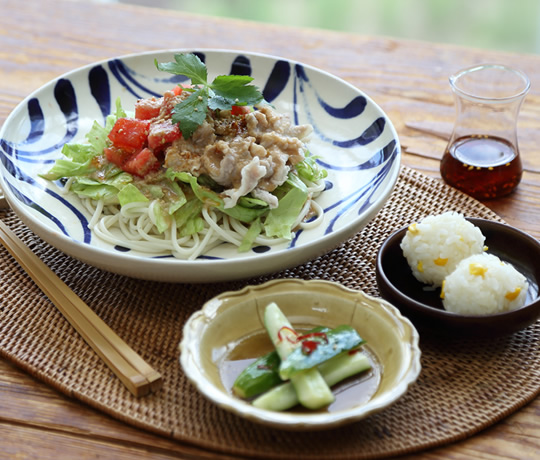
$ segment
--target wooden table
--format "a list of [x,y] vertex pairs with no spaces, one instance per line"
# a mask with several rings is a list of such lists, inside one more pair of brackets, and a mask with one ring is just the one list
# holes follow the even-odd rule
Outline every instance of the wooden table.
[[[184,13],[127,6],[64,0],[38,1],[0,0],[0,124],[26,95],[60,74],[95,61],[123,54],[164,48],[223,48],[261,52],[295,59],[331,72],[365,91],[382,107],[394,123],[404,147],[403,164],[439,179],[439,160],[446,143],[442,138],[412,129],[414,123],[448,132],[451,128],[455,111],[447,76],[464,67],[485,62],[498,62],[521,68],[531,77],[532,88],[522,108],[518,126],[520,145],[526,169],[522,182],[512,196],[484,203],[509,222],[540,239],[540,156],[537,152],[540,138],[540,57],[479,50],[452,46],[315,30],[299,29],[190,15]],[[59,393],[21,371],[5,360],[0,360],[0,458],[224,458],[132,428]],[[540,458],[540,400],[538,398],[520,411],[468,440],[410,457],[418,459],[450,458],[455,459]]]

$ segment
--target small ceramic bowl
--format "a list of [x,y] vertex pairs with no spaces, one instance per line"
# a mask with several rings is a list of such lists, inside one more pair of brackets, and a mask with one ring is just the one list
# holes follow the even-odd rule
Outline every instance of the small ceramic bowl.
[[[298,430],[321,429],[335,427],[358,420],[383,409],[393,403],[404,394],[420,373],[420,361],[419,336],[412,324],[387,302],[331,282],[289,279],[272,281],[258,286],[249,286],[237,292],[226,292],[207,302],[201,310],[192,315],[184,327],[180,361],[187,376],[202,394],[219,406],[252,421],[284,429]],[[362,347],[373,367],[356,380],[348,380],[345,385],[332,388],[337,401],[324,410],[311,412],[297,407],[285,412],[275,412],[257,408],[232,394],[231,388],[236,376],[248,363],[248,358],[254,359],[272,348],[265,334],[261,318],[263,310],[271,302],[276,302],[295,328],[308,329],[318,325],[333,327],[349,323],[368,342]],[[260,333],[271,348],[249,351],[245,357],[234,352]]]
[[488,248],[488,252],[497,256],[502,260],[510,263],[527,278],[529,285],[526,303],[523,307],[512,311],[497,314],[472,316],[453,313],[444,310],[440,296],[440,290],[426,290],[425,285],[415,279],[399,246],[407,230],[407,226],[392,234],[383,244],[378,253],[376,267],[376,279],[381,296],[391,302],[423,332],[432,331],[436,333],[444,332],[473,336],[498,336],[513,333],[526,327],[536,321],[540,316],[539,284],[540,280],[540,242],[533,237],[509,225],[478,218],[467,218],[478,227],[486,238],[485,244]]

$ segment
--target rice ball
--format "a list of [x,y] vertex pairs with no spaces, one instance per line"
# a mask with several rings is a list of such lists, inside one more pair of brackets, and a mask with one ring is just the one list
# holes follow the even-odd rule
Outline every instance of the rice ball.
[[523,306],[526,301],[528,286],[526,278],[511,265],[502,261],[494,255],[486,254],[474,255],[461,261],[456,268],[444,281],[441,294],[445,310],[466,315],[485,315],[509,311]]
[[456,267],[460,261],[474,254],[481,254],[484,249],[485,238],[480,229],[465,219],[462,214],[455,212],[446,212],[439,215],[425,217],[420,223],[415,223],[410,225],[401,243],[401,249],[416,279],[421,282],[436,287],[441,286],[443,281]]

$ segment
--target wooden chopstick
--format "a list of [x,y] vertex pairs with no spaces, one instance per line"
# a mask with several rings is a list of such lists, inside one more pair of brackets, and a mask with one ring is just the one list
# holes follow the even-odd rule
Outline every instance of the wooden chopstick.
[[151,367],[112,330],[43,262],[0,220],[0,241],[40,288],[62,313],[65,317],[124,384],[132,394],[139,397],[158,390],[162,384],[161,375]]

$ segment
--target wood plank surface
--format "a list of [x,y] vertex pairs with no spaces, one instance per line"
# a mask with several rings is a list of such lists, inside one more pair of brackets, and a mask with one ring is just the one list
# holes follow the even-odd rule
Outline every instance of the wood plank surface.
[[[506,221],[540,238],[540,156],[537,152],[540,136],[540,57],[496,52],[371,36],[356,35],[310,29],[299,29],[206,17],[140,7],[65,0],[29,1],[0,0],[0,125],[23,98],[50,80],[75,68],[118,55],[160,49],[224,48],[260,52],[295,59],[337,75],[363,90],[377,102],[393,121],[405,150],[402,163],[435,178],[440,178],[439,161],[446,144],[444,139],[412,129],[410,125],[451,129],[455,114],[454,103],[447,77],[461,68],[484,62],[498,62],[521,68],[531,79],[532,88],[522,108],[518,126],[520,148],[527,171],[518,189],[510,197],[484,202]],[[0,360],[0,458],[80,458],[151,459],[184,458],[228,458],[145,432],[122,423],[63,395],[36,380],[5,360]],[[526,407],[492,427],[464,441],[406,458],[425,459],[540,459],[540,402],[538,398]],[[55,13],[43,15],[45,9]]]

